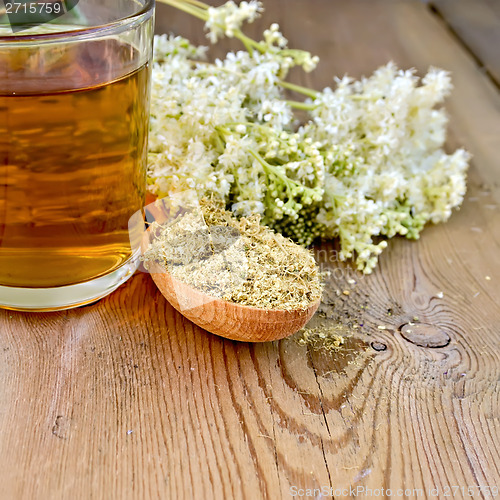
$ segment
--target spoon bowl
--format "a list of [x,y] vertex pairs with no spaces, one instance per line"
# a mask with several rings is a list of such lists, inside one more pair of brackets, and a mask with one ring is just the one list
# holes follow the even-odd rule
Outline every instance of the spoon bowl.
[[197,325],[211,333],[233,340],[248,342],[264,342],[282,339],[295,333],[303,327],[313,316],[320,304],[320,300],[313,303],[307,308],[302,310],[292,310],[264,309],[247,306],[212,297],[176,279],[159,266],[155,269],[151,269],[151,275],[155,283],[163,295],[171,305],[183,315]]

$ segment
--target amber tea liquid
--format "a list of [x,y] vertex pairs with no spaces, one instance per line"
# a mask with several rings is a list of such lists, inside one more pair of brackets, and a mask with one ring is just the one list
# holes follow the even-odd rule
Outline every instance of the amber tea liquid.
[[149,105],[149,69],[147,65],[137,68],[137,52],[131,47],[111,38],[84,44],[68,44],[64,47],[18,50],[15,54],[0,51],[0,286],[45,288],[76,284],[95,279],[121,267],[131,256],[127,222],[132,214],[144,206],[147,139],[147,116]]

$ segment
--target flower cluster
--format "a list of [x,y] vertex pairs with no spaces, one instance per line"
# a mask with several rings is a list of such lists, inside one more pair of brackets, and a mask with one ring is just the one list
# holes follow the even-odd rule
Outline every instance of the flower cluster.
[[[262,7],[256,2],[242,2],[238,8],[232,1],[216,9],[191,0],[164,0],[204,19],[211,39],[217,39],[224,34],[239,38],[248,50],[228,53],[224,59],[210,63],[205,61],[205,48],[195,47],[182,37],[155,37],[149,164],[149,189],[160,197],[184,189],[195,189],[200,195],[215,194],[224,199],[236,215],[261,214],[263,222],[307,246],[317,238],[340,238],[341,259],[355,258],[359,270],[370,273],[387,242],[380,236],[391,237],[397,234],[416,239],[426,223],[445,221],[462,201],[465,192],[468,154],[461,149],[448,156],[442,149],[445,138],[446,116],[442,109],[436,109],[451,89],[449,74],[434,68],[420,81],[412,71],[400,71],[392,63],[376,71],[371,77],[355,81],[346,77],[338,81],[335,89],[327,88],[320,92],[294,85],[284,80],[292,67],[297,65],[310,72],[319,61],[306,51],[288,49],[288,43],[275,23],[265,32],[263,41],[254,42],[239,30],[244,19],[253,20]],[[285,100],[284,89],[291,89],[306,96],[306,101]],[[296,108],[308,114],[308,121],[297,127]]]
[[232,37],[239,31],[244,22],[253,22],[262,10],[262,3],[252,0],[250,2],[242,1],[238,6],[231,0],[230,0],[220,7],[208,7],[208,18],[206,22],[206,27],[209,32],[209,38],[212,43],[216,43],[218,39],[225,36]]

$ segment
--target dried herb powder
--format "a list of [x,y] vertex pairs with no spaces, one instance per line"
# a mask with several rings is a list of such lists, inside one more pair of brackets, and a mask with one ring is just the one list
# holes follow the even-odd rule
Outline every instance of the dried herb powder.
[[144,266],[150,270],[152,262],[158,264],[175,278],[184,283],[217,298],[243,305],[266,309],[294,310],[307,308],[321,297],[322,289],[318,266],[311,252],[261,224],[259,214],[238,219],[226,210],[222,201],[204,198],[195,209],[185,211],[163,224],[153,223],[150,229],[153,235],[149,246],[143,256]]
[[305,328],[300,331],[300,335],[297,339],[297,342],[301,345],[311,346],[313,350],[322,350],[330,352],[336,352],[342,349],[345,343],[346,337],[346,329],[341,325],[328,326],[323,325],[311,328]]

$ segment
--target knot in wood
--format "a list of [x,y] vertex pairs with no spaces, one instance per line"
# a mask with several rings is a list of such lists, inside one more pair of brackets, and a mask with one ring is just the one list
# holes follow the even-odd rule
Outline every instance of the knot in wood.
[[371,347],[376,351],[385,351],[387,348],[386,344],[383,343],[378,341],[374,341],[371,343]]
[[400,331],[403,338],[409,342],[421,347],[434,348],[439,348],[447,346],[451,340],[449,335],[433,325],[425,323],[408,323],[400,326]]

